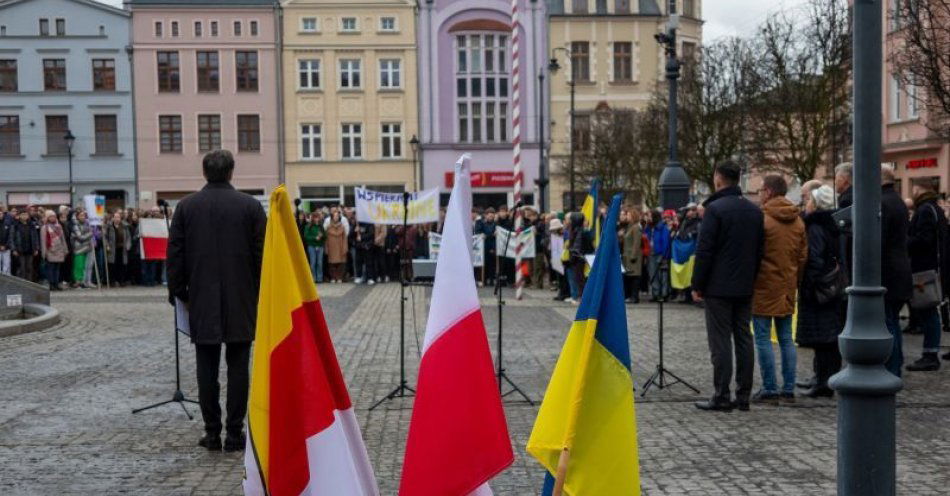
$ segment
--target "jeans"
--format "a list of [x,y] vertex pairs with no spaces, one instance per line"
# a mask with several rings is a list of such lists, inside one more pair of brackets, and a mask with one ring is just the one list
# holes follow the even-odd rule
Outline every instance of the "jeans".
[[756,350],[758,357],[764,392],[771,393],[778,393],[775,375],[775,365],[771,337],[771,325],[774,319],[781,355],[781,364],[783,384],[782,393],[794,393],[797,356],[795,346],[792,337],[792,316],[777,317],[765,316],[753,316]]
[[670,293],[670,284],[669,271],[668,267],[662,269],[664,255],[651,255],[649,259],[649,269],[651,293],[654,298],[667,298]]
[[897,302],[885,301],[885,320],[886,326],[893,338],[892,350],[891,354],[885,364],[887,370],[897,377],[901,377],[901,373],[903,364],[902,339],[902,332],[900,327],[899,316],[903,303]]
[[7,249],[7,250],[0,251],[0,274],[11,275],[11,250]]
[[323,282],[323,252],[324,248],[321,246],[308,246],[306,248],[312,275],[314,282],[321,283]]
[[58,286],[60,282],[60,269],[61,263],[55,262],[47,262],[45,266],[46,272],[46,276],[48,283],[51,288]]
[[938,353],[940,350],[941,330],[940,317],[938,308],[931,308],[933,309],[918,310],[918,323],[922,329],[924,335],[923,346],[922,353]]
[[570,298],[576,300],[577,300],[578,296],[578,290],[576,280],[573,273],[574,270],[571,266],[567,265],[565,267],[565,275],[568,283]]

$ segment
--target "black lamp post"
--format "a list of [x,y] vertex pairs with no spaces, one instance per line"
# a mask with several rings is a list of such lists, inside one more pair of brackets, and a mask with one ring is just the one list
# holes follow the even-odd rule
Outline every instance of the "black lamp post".
[[881,144],[882,2],[878,0],[855,0],[853,11],[854,204],[852,209],[854,245],[853,260],[853,285],[849,290],[848,318],[843,332],[839,337],[839,346],[846,366],[830,380],[830,385],[838,394],[838,449],[837,478],[838,494],[844,496],[874,495],[889,496],[896,494],[896,392],[902,388],[901,380],[887,371],[884,365],[892,350],[892,337],[886,328],[883,296],[886,290],[881,285]]
[[73,167],[72,163],[73,155],[73,147],[76,137],[70,132],[72,131],[68,129],[63,139],[66,143],[68,155],[68,177],[69,199],[69,205],[71,209],[74,205],[74,197],[73,174]]
[[666,77],[668,81],[669,99],[669,156],[668,161],[659,179],[660,203],[663,210],[672,209],[677,210],[685,206],[689,200],[690,180],[678,159],[677,151],[678,85],[681,65],[677,57],[676,32],[679,22],[679,15],[671,15],[667,25],[667,32],[654,35],[657,42],[664,46],[667,55],[666,72]]
[[544,137],[544,129],[545,125],[544,112],[544,82],[545,76],[542,68],[538,75],[538,92],[539,96],[538,101],[539,108],[538,131],[539,157],[539,172],[538,177],[535,181],[538,187],[538,204],[541,212],[547,212],[546,192],[546,188],[549,183],[547,176],[545,157],[545,151],[546,145]]
[[[570,134],[571,138],[570,143],[569,174],[570,209],[572,211],[576,210],[575,185],[575,144],[573,141],[575,134],[575,94],[576,86],[572,69],[572,73],[568,81],[570,88]],[[552,76],[557,73],[560,67],[556,57],[552,55],[548,68]],[[554,51],[562,50],[571,58],[571,51],[564,47],[556,47]]]
[[420,143],[416,135],[413,135],[409,142],[413,156],[413,172],[414,188],[417,192],[421,186],[421,179],[419,178],[418,165],[417,154]]

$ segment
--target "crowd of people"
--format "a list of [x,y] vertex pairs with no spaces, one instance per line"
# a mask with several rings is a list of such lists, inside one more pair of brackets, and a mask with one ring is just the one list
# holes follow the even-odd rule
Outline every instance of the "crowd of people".
[[7,208],[0,204],[0,273],[16,275],[21,278],[46,285],[52,290],[95,288],[101,285],[117,286],[136,285],[151,286],[164,283],[164,262],[156,260],[143,260],[141,254],[139,220],[143,218],[165,218],[157,206],[149,210],[116,208],[111,211],[100,225],[93,225],[84,207],[71,208],[65,205],[54,208],[33,205]]

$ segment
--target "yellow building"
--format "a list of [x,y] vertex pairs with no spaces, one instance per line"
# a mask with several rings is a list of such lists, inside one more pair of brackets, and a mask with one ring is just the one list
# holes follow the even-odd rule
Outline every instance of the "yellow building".
[[417,132],[416,38],[413,2],[409,0],[288,0],[283,3],[283,98],[286,177],[289,191],[304,201],[304,208],[326,204],[353,203],[353,186],[363,186],[378,190],[396,192],[415,189],[414,151],[410,143]]
[[[551,209],[556,210],[570,207],[570,194],[566,172],[569,168],[570,144],[574,142],[576,156],[590,147],[590,117],[594,110],[605,106],[615,110],[638,110],[646,107],[659,84],[665,85],[665,52],[653,36],[664,30],[670,13],[679,14],[678,51],[682,58],[688,58],[697,51],[702,39],[701,0],[552,0],[549,21],[551,57],[556,58],[561,69],[550,76],[551,106],[551,138],[550,159],[551,181]],[[570,82],[573,74],[575,84],[575,139],[570,135]],[[575,201],[579,208],[589,185],[577,183],[575,187]]]

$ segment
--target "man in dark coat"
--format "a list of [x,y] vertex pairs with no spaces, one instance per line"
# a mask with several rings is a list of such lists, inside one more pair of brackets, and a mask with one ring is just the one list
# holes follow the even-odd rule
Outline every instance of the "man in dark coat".
[[[936,185],[930,178],[916,180],[913,186],[914,210],[908,233],[908,252],[910,259],[912,273],[936,270],[942,276],[948,276],[946,268],[947,254],[945,250],[947,235],[947,220],[942,208],[937,204],[938,197]],[[905,368],[909,371],[939,371],[940,365],[938,354],[940,350],[941,324],[938,308],[916,309],[918,325],[923,329],[924,339],[921,358]],[[938,283],[946,290],[944,281]]]
[[266,218],[262,206],[253,197],[235,190],[230,183],[234,167],[234,157],[226,149],[209,152],[203,159],[203,172],[208,183],[202,190],[183,199],[175,210],[169,235],[167,266],[169,294],[188,305],[191,336],[196,348],[196,364],[200,404],[206,432],[199,445],[213,451],[221,451],[221,409],[219,403],[218,373],[222,343],[226,344],[225,356],[228,370],[227,412],[225,451],[244,450],[243,424],[248,402],[249,375],[248,371],[251,343],[254,336]]
[[[695,403],[700,410],[730,411],[736,407],[743,411],[748,410],[753,380],[754,364],[753,338],[750,332],[751,306],[755,280],[764,251],[764,220],[762,211],[751,202],[744,198],[738,185],[741,169],[734,162],[727,161],[717,165],[714,177],[716,192],[705,203],[705,212],[698,240],[692,284],[694,301],[705,301],[706,325],[714,376],[715,394],[710,400]],[[733,373],[733,341],[735,346],[736,390],[735,402],[731,400],[730,385]]]
[[883,189],[881,198],[882,284],[886,289],[885,298],[885,317],[886,325],[893,338],[892,353],[885,365],[892,374],[900,377],[903,362],[902,337],[899,320],[900,309],[912,298],[912,274],[907,248],[907,235],[909,228],[909,215],[907,207],[894,187],[895,179],[893,167],[884,165],[881,172]]

